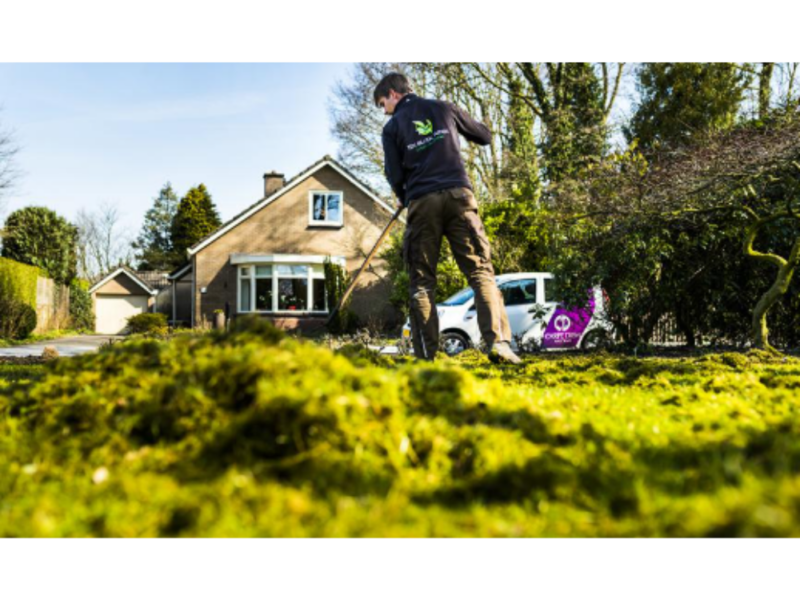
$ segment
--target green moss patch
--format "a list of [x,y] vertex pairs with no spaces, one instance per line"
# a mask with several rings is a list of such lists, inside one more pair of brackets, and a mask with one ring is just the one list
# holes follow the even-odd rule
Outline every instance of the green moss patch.
[[0,536],[783,536],[800,534],[800,423],[796,393],[800,361],[749,354],[670,359],[637,359],[608,355],[547,355],[526,358],[522,368],[492,365],[476,352],[430,364],[390,360],[353,346],[337,351],[287,338],[264,326],[259,330],[200,336],[181,335],[169,340],[141,339],[112,345],[95,354],[57,361],[30,373],[0,371],[0,498]]

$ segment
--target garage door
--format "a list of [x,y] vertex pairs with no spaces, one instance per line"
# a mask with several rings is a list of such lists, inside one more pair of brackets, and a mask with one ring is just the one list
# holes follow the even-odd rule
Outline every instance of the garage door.
[[148,296],[131,295],[121,296],[98,295],[96,305],[96,333],[113,334],[120,334],[127,326],[126,318],[148,311]]

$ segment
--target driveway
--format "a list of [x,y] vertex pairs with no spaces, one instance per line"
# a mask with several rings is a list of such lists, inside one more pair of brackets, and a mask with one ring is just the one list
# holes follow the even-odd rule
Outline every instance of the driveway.
[[95,351],[101,346],[112,340],[123,339],[123,336],[103,335],[81,335],[4,348],[0,348],[0,356],[13,357],[41,356],[45,347],[52,346],[58,350],[59,356],[75,356],[89,352]]

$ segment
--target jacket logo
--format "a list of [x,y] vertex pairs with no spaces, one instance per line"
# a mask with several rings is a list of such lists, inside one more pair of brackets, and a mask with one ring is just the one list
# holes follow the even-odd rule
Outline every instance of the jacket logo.
[[432,133],[433,129],[432,124],[430,118],[424,122],[420,121],[412,121],[415,126],[417,133],[421,135],[428,135]]

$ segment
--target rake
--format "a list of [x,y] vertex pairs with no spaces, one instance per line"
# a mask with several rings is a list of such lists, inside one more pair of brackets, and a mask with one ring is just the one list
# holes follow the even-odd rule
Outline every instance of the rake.
[[333,321],[353,291],[359,279],[367,268],[374,257],[377,251],[399,218],[405,207],[400,207],[394,214],[366,258],[364,262],[352,280],[333,311],[331,313],[324,326],[327,328]]

